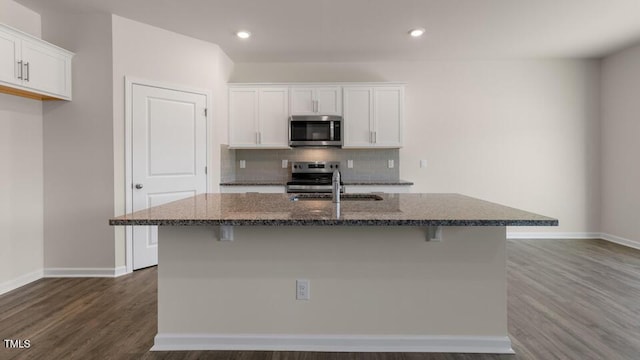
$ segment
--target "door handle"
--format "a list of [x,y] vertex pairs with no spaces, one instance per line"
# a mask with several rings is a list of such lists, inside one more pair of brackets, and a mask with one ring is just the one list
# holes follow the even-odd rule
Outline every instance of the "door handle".
[[18,63],[19,73],[17,77],[18,79],[22,80],[23,78],[23,61],[21,60],[16,63]]
[[26,68],[26,75],[24,76],[24,80],[28,82],[30,77],[30,70],[29,63],[27,62],[23,64]]
[[143,184],[135,184],[135,188],[137,189],[141,189],[143,188]]

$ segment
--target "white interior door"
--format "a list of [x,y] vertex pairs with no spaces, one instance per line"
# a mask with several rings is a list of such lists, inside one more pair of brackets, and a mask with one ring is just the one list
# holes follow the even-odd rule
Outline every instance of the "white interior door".
[[[207,100],[205,95],[136,84],[132,86],[132,173],[133,187],[132,192],[133,212],[195,195],[206,191],[206,108]],[[133,270],[157,265],[157,226],[133,226]]]

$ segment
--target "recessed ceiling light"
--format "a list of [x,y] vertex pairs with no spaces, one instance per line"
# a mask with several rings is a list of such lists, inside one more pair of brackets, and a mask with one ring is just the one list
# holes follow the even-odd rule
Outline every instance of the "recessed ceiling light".
[[251,35],[250,31],[242,30],[236,33],[237,36],[242,39],[246,39],[250,37]]
[[422,36],[425,32],[425,29],[423,28],[414,28],[416,29],[412,29],[408,32],[410,36],[417,38]]

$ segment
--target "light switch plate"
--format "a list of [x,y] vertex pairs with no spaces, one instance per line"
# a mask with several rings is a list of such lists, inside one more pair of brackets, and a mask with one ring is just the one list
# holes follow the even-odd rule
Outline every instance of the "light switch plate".
[[284,169],[288,168],[288,161],[287,159],[283,159],[282,162],[282,168],[286,168]]
[[393,159],[389,159],[388,162],[388,168],[394,168],[394,161]]
[[246,160],[240,160],[239,163],[240,168],[242,169],[246,168]]
[[353,160],[347,160],[347,168],[353,168]]
[[420,160],[420,168],[426,168],[427,166],[427,160]]

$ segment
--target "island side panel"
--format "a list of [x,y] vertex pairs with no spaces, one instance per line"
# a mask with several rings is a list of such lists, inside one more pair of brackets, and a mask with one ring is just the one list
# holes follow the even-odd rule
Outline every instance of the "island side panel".
[[[159,336],[202,336],[274,334],[304,335],[459,336],[507,337],[506,270],[506,227],[443,227],[441,242],[428,242],[425,227],[293,226],[235,226],[234,241],[217,241],[218,229],[212,226],[160,226],[159,230],[158,325]],[[296,300],[295,279],[310,280],[310,300]]]

